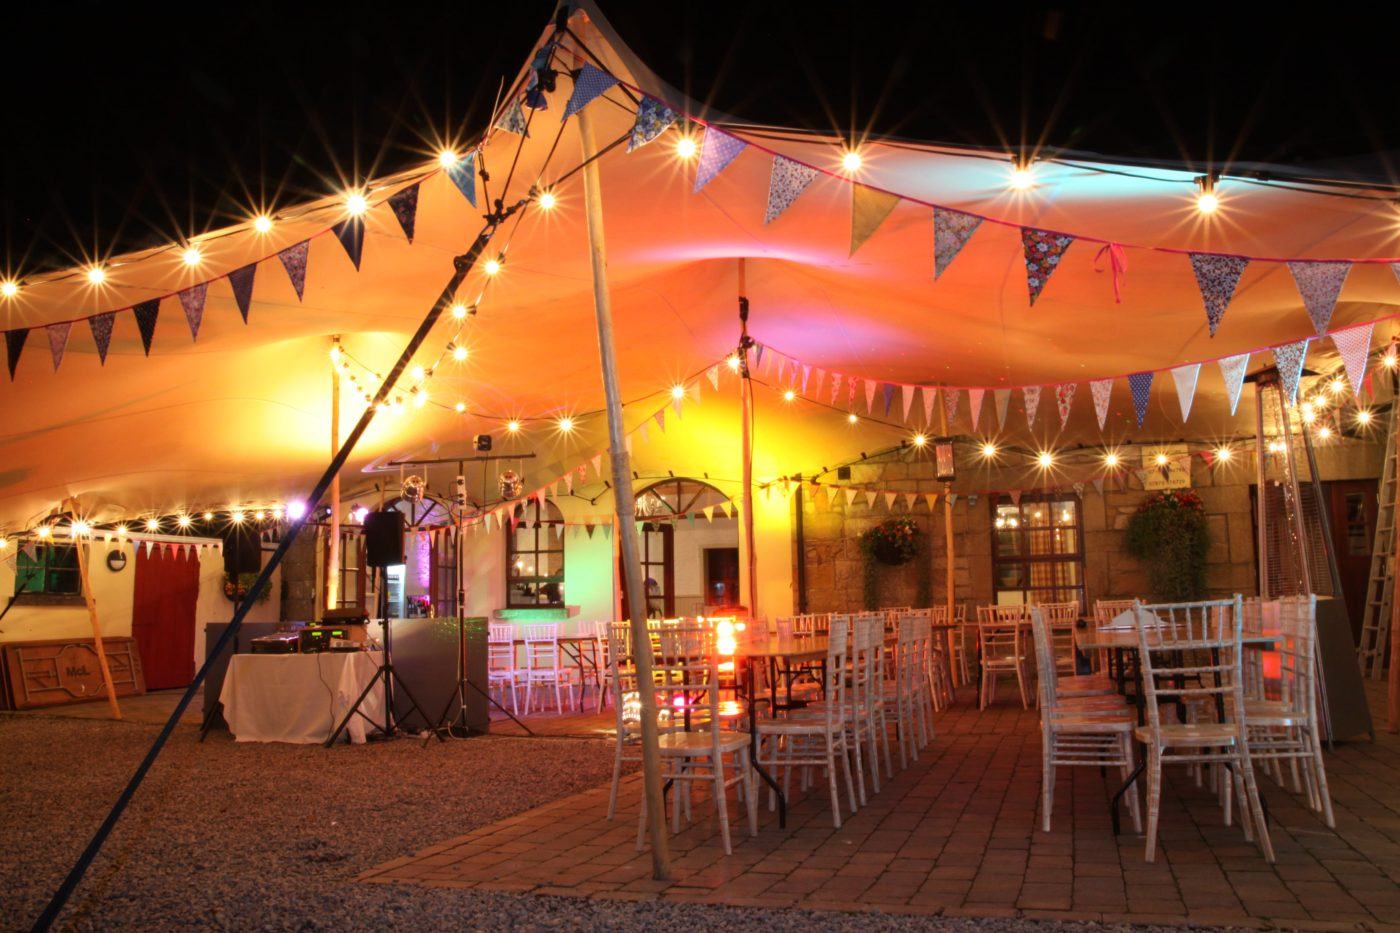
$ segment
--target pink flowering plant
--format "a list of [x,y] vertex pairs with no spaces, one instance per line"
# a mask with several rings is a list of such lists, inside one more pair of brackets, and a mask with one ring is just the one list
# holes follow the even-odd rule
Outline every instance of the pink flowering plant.
[[1152,592],[1144,595],[1163,601],[1180,601],[1200,599],[1207,595],[1206,560],[1210,544],[1210,536],[1203,502],[1193,489],[1157,491],[1147,496],[1129,520],[1125,533],[1125,547],[1129,554],[1144,565]]
[[898,566],[907,563],[917,555],[919,548],[919,528],[913,519],[905,517],[890,519],[865,531],[861,536],[861,545],[866,554],[887,565]]

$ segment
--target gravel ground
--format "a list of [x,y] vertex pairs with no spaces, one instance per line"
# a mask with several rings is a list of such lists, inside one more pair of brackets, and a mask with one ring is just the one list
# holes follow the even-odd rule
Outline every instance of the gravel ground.
[[[423,747],[412,739],[335,748],[235,743],[219,732],[199,746],[193,726],[178,730],[59,922],[80,929],[200,927],[226,929],[648,929],[681,924],[713,930],[868,929],[876,918],[794,910],[768,911],[700,905],[614,902],[355,883],[350,879],[369,867],[608,780],[611,747],[601,740],[484,738]],[[27,929],[87,841],[158,729],[137,724],[0,714],[0,837],[5,841],[0,867],[0,929]],[[1029,922],[939,920],[940,928],[1031,927]],[[881,928],[925,928],[927,920],[880,916]]]

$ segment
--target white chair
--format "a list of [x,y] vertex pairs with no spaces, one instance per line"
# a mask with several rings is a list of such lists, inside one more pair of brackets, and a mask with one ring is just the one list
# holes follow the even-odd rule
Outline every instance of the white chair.
[[512,712],[519,715],[518,688],[520,683],[517,666],[515,636],[516,631],[515,626],[508,624],[491,624],[488,629],[488,691],[495,690],[500,691],[500,703],[504,707],[506,690],[510,689]]
[[887,717],[895,721],[901,770],[907,766],[909,759],[919,761],[919,749],[927,745],[931,735],[931,718],[934,707],[933,697],[936,690],[931,655],[931,633],[927,612],[914,611],[901,617],[898,624],[896,640],[887,656],[893,659],[893,677],[884,681],[884,706]]
[[[1268,863],[1275,858],[1262,808],[1249,749],[1243,681],[1241,640],[1243,615],[1242,598],[1237,594],[1234,599],[1139,606],[1134,609],[1146,710],[1144,725],[1135,728],[1135,737],[1147,748],[1147,816],[1145,861],[1155,860],[1160,804],[1162,767],[1167,764],[1220,765],[1229,770],[1224,803],[1225,823],[1229,825],[1232,791],[1241,798],[1241,821],[1247,839],[1255,837]],[[1162,705],[1179,701],[1212,704],[1221,714],[1216,721],[1184,723],[1165,718]]]
[[852,730],[854,741],[866,741],[873,791],[880,792],[880,762],[882,757],[887,775],[894,776],[884,698],[885,660],[885,637],[884,618],[881,613],[868,613],[854,617],[851,658],[851,690],[853,717]]
[[615,752],[607,818],[614,819],[624,762],[641,762],[640,695],[633,658],[630,623],[606,623],[608,630],[606,644],[605,659],[615,712]]
[[[791,768],[819,766],[826,770],[831,800],[833,825],[838,829],[842,826],[840,802],[836,778],[836,763],[838,758],[843,771],[851,812],[856,813],[857,804],[848,752],[846,687],[849,623],[847,619],[841,618],[830,623],[830,635],[825,670],[826,701],[814,708],[815,714],[784,719],[769,718],[758,721],[759,757],[771,774],[776,774],[778,767],[784,769],[785,795]],[[770,809],[774,805],[775,795],[770,794]]]
[[981,687],[979,693],[979,708],[986,709],[994,699],[998,678],[1007,675],[1015,675],[1024,709],[1030,707],[1030,696],[1027,685],[1026,653],[1023,646],[1023,633],[1026,617],[1026,606],[979,606],[978,636],[981,659]]
[[[1057,768],[1064,766],[1117,767],[1124,781],[1130,776],[1135,766],[1132,738],[1136,723],[1136,713],[1119,698],[1095,698],[1088,702],[1068,700],[1059,696],[1057,667],[1049,626],[1041,609],[1032,609],[1031,618],[1038,682],[1042,747],[1042,825],[1045,832],[1050,832]],[[1128,806],[1136,832],[1142,832],[1142,819],[1138,793],[1135,787],[1128,790]]]
[[1038,607],[1041,611],[1049,633],[1057,672],[1066,675],[1075,675],[1077,671],[1075,660],[1075,630],[1077,625],[1080,607],[1078,601],[1042,603]]
[[[523,627],[524,652],[524,665],[517,673],[525,685],[525,707],[527,715],[531,712],[535,688],[552,689],[554,695],[556,712],[561,713],[565,710],[562,697],[566,694],[572,706],[573,700],[574,671],[565,664],[558,641],[559,626],[555,624],[532,624]],[[566,693],[561,695],[561,687]],[[541,702],[541,712],[545,708]]]
[[594,659],[598,669],[597,680],[597,712],[601,713],[611,692],[611,668],[608,662],[608,649],[611,622],[603,621],[592,622]]
[[[1132,599],[1097,599],[1095,604],[1093,623],[1097,631],[1112,625],[1114,620],[1126,613],[1130,620],[1136,601]],[[1108,667],[1108,652],[1100,649],[1093,658],[1096,671],[1102,670]]]

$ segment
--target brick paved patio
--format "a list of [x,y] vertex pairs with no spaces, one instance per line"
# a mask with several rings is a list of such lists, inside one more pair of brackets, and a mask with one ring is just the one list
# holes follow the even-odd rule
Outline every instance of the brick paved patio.
[[[651,881],[649,853],[634,850],[639,779],[626,780],[617,821],[606,821],[606,785],[444,842],[366,872],[360,880],[605,898],[691,900],[730,904],[992,917],[1098,920],[1112,922],[1377,927],[1400,919],[1400,739],[1382,732],[1377,741],[1342,745],[1327,760],[1339,828],[1331,832],[1295,795],[1264,779],[1278,861],[1270,867],[1236,827],[1224,827],[1213,794],[1171,771],[1164,787],[1161,846],[1156,864],[1143,862],[1141,835],[1112,836],[1106,801],[1112,786],[1093,769],[1065,769],[1057,785],[1054,832],[1039,831],[1040,747],[1035,715],[1002,703],[982,714],[966,698],[938,719],[938,738],[917,763],[902,772],[839,830],[833,830],[824,794],[794,800],[785,830],[763,806],[759,837],[736,832],[733,856],[723,856],[709,799],[696,799],[696,825],[672,837],[674,882]],[[1383,723],[1380,693],[1372,694],[1373,708]]]

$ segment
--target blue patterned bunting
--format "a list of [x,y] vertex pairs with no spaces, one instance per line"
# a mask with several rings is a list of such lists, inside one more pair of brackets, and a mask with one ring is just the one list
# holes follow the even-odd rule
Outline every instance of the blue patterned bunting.
[[1325,335],[1342,287],[1351,268],[1351,263],[1343,261],[1292,261],[1287,264],[1318,336]]
[[279,251],[278,257],[289,277],[300,301],[303,296],[306,272],[309,256],[309,241],[305,241]]
[[89,317],[88,322],[99,357],[100,364],[104,366],[112,335],[115,318],[115,312],[107,312]]
[[1196,253],[1190,253],[1189,257],[1202,297],[1207,317],[1210,336],[1214,336],[1217,328],[1233,296],[1240,278],[1249,261],[1243,257]]
[[528,137],[527,126],[527,121],[523,111],[521,98],[516,97],[495,123],[495,129],[522,136]]
[[192,340],[197,340],[198,334],[203,318],[208,288],[208,283],[200,283],[180,292],[178,296],[191,332]]
[[679,119],[678,114],[662,102],[651,97],[643,97],[639,105],[635,122],[632,130],[627,149],[629,153],[654,140]]
[[476,152],[473,151],[446,168],[446,173],[452,182],[474,208],[478,206],[477,202],[475,182],[476,175],[475,170]]
[[416,224],[416,214],[418,203],[419,183],[416,183],[388,197],[387,202],[410,244],[413,242]]
[[1128,381],[1136,415],[1137,424],[1140,429],[1143,425],[1150,397],[1150,391],[1154,376],[1153,372],[1144,372],[1128,375]]
[[256,262],[229,272],[227,277],[233,293],[238,308],[244,323],[247,324],[256,270]]
[[151,299],[136,305],[133,309],[144,349],[145,355],[149,356],[159,312],[159,299]]
[[771,172],[768,200],[764,223],[770,223],[784,212],[805,190],[818,174],[818,170],[775,154]]
[[896,389],[893,384],[886,383],[883,387],[884,415],[887,419],[889,417]]
[[716,176],[746,148],[747,144],[741,139],[712,127],[707,126],[702,142],[693,191],[698,192]]
[[1273,352],[1286,404],[1293,405],[1296,400],[1298,386],[1310,340],[1306,338],[1295,343],[1274,347]]
[[584,64],[574,82],[573,92],[566,106],[563,116],[563,120],[577,113],[585,106],[614,86],[618,84],[618,79],[612,75],[597,68],[590,64]]

